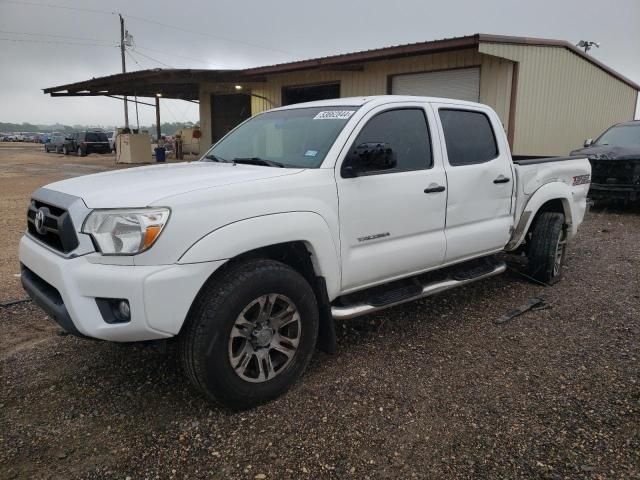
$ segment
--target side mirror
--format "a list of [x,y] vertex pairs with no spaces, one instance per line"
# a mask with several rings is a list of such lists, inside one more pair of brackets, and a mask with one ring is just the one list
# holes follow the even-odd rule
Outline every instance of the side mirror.
[[345,178],[351,178],[356,177],[360,174],[375,171],[389,170],[395,168],[397,164],[396,156],[389,144],[381,142],[369,142],[360,144],[347,154],[342,167],[342,176]]
[[65,140],[68,141],[72,141],[73,139],[73,137],[65,137]]
[[584,145],[585,148],[590,147],[593,143],[593,139],[591,138],[585,140]]

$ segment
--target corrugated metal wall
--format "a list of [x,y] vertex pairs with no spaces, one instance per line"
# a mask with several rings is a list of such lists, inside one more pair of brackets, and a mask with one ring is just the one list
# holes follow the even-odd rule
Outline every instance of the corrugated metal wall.
[[364,71],[331,71],[313,70],[272,75],[266,83],[252,88],[252,93],[265,97],[268,101],[257,97],[252,97],[252,110],[253,114],[281,105],[281,91],[283,86],[291,86],[337,82],[341,83],[341,97],[378,95],[387,94],[388,75],[404,73],[423,72],[475,66],[481,66],[480,95],[480,102],[485,103],[495,108],[506,127],[509,115],[509,104],[512,70],[512,62],[478,53],[475,49],[408,57],[404,58],[370,62],[364,65]]
[[585,138],[595,137],[613,123],[633,119],[636,101],[636,90],[566,49],[559,47],[535,46],[489,43],[481,43],[479,52],[519,62],[515,123],[514,154],[523,155],[566,155],[571,150],[581,146]]

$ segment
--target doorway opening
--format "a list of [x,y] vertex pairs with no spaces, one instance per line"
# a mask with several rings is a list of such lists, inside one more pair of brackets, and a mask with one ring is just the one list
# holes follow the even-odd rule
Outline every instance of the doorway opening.
[[251,116],[251,99],[250,95],[242,94],[213,94],[211,98],[212,132],[212,142],[216,142],[239,124]]

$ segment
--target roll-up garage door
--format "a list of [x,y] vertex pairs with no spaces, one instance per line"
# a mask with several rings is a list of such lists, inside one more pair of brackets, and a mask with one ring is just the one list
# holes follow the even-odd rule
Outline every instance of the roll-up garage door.
[[399,95],[411,95],[450,98],[478,102],[479,98],[480,71],[479,67],[475,67],[414,74],[405,74],[397,75],[392,77],[392,93]]

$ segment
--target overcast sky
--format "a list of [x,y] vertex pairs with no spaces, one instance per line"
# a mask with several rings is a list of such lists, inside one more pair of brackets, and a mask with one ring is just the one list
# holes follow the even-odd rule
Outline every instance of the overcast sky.
[[[0,0],[0,121],[15,122],[109,125],[123,124],[121,101],[107,98],[52,98],[41,93],[44,88],[120,72],[119,31],[118,16],[108,12],[120,12],[126,16],[127,28],[134,37],[135,46],[127,60],[129,70],[163,67],[161,63],[178,68],[241,68],[407,43],[480,33],[500,34],[560,39],[576,43],[581,39],[600,42],[601,47],[590,52],[593,56],[640,84],[640,0],[617,0],[611,3],[600,0],[450,0],[443,2],[420,0],[324,0],[317,2],[294,0],[273,0],[266,2],[235,0],[132,1],[60,0]],[[162,121],[198,121],[197,105],[182,101],[162,100]],[[140,124],[154,123],[154,110],[140,105]],[[135,125],[135,113],[130,108],[130,119]],[[175,29],[152,22],[176,25]]]

